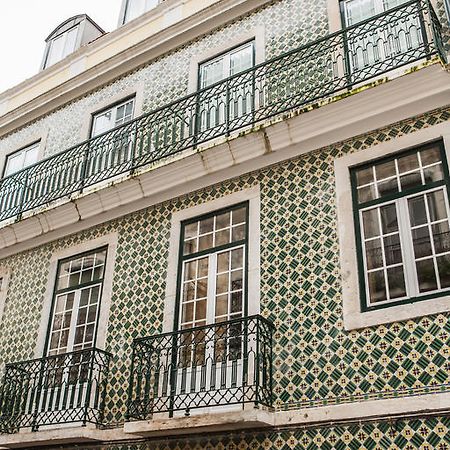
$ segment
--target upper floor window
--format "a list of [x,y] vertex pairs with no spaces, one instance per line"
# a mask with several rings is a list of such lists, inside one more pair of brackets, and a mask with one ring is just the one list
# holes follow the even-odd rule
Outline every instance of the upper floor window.
[[156,7],[163,0],[125,0],[125,7],[122,24],[124,24],[143,14],[147,11]]
[[53,355],[67,353],[74,351],[95,347],[96,331],[100,307],[100,302],[104,278],[107,249],[103,248],[60,261],[58,265],[57,276],[51,317],[49,327],[49,337],[47,355]]
[[69,18],[59,25],[46,39],[46,47],[42,64],[41,69],[44,69],[60,61],[75,51],[82,46],[87,44],[105,33],[100,26],[92,20],[89,16],[83,14]]
[[349,26],[367,19],[375,15],[383,12],[400,5],[409,0],[345,0],[341,2],[344,17],[345,25]]
[[38,160],[38,156],[40,143],[37,142],[18,151],[12,154],[7,156],[4,172],[4,177],[8,176],[25,168],[37,162]]
[[199,87],[204,88],[238,73],[249,69],[254,66],[254,41],[251,41],[230,51],[229,51],[201,64],[199,68]]
[[46,62],[45,67],[50,66],[63,59],[75,50],[79,28],[80,27],[76,26],[51,40]]
[[134,114],[135,98],[132,98],[113,106],[94,115],[92,125],[91,137],[97,136],[133,119]]
[[449,293],[450,285],[450,213],[448,195],[449,177],[443,144],[435,143],[389,158],[353,169],[351,173],[355,219],[356,235],[359,255],[361,292],[364,310],[406,301],[420,300]]

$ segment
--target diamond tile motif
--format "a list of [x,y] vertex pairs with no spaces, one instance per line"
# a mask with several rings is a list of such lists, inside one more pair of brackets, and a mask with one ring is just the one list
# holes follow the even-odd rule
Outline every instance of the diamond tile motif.
[[123,421],[126,405],[131,345],[134,338],[161,332],[171,213],[258,184],[261,189],[261,309],[263,315],[276,324],[274,356],[275,406],[280,409],[303,408],[332,404],[444,391],[450,386],[450,364],[449,359],[450,327],[447,313],[350,332],[343,330],[336,221],[333,164],[335,158],[349,152],[363,151],[373,145],[450,119],[450,109],[437,111],[304,155],[297,159],[241,177],[144,210],[84,232],[3,260],[0,265],[11,268],[11,280],[0,333],[1,362],[29,359],[33,356],[48,275],[49,259],[54,252],[114,231],[118,232],[119,236],[106,349],[114,354],[106,403],[106,419],[111,424]]

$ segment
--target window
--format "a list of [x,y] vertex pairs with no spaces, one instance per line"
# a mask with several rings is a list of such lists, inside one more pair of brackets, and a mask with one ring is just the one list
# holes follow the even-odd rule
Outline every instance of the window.
[[40,144],[41,143],[37,142],[18,151],[12,154],[7,156],[4,172],[4,177],[8,176],[25,168],[37,162]]
[[[233,119],[237,119],[248,113],[251,114],[254,108],[254,84],[253,77],[249,76],[248,78],[239,80],[239,83],[235,83],[225,91],[225,88],[218,91],[214,89],[205,91],[200,94],[199,102],[200,116],[200,130],[203,131],[226,123],[226,117],[228,114],[228,121],[227,126],[233,128]],[[254,40],[199,65],[199,89],[206,88],[220,81],[244,71],[254,66]]]
[[2,270],[1,272],[0,270],[0,324],[1,322],[4,308],[6,299],[8,285],[9,279],[9,272],[7,271]]
[[50,66],[65,58],[68,55],[74,51],[76,46],[78,34],[79,26],[75,26],[67,31],[52,39],[50,43],[46,60],[44,67],[45,68]]
[[[397,19],[391,23],[375,24],[371,29],[357,26],[349,30],[346,35],[348,59],[350,69],[357,79],[356,73],[361,69],[363,74],[368,67],[396,57],[422,45],[422,30],[418,17],[415,15],[408,18]],[[406,0],[343,0],[341,4],[342,18],[344,26],[352,26],[407,2]]]
[[143,14],[147,11],[156,7],[162,0],[127,0],[125,5],[125,9],[123,23],[124,24]]
[[59,261],[51,317],[49,327],[49,332],[47,354],[51,356],[94,347],[96,343],[96,334],[105,269],[107,250],[104,248],[70,258]]
[[180,305],[179,328],[183,329],[235,319],[243,316],[246,310],[245,301],[247,237],[247,205],[240,205],[217,212],[199,219],[182,223],[182,235],[181,278],[179,290]]
[[254,42],[252,41],[217,57],[200,65],[199,72],[199,87],[204,88],[231,76],[248,69],[254,65]]
[[94,115],[93,117],[92,124],[91,137],[97,136],[133,119],[134,111],[135,99],[133,98],[120,103]]
[[402,154],[352,169],[351,173],[357,246],[360,256],[360,279],[363,311],[371,309],[448,294],[450,286],[450,216],[448,196],[448,186],[449,178],[447,164],[442,143],[434,143]]

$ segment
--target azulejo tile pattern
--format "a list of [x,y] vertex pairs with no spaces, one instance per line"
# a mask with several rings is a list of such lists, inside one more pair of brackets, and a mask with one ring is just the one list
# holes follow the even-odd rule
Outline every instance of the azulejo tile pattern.
[[443,450],[450,450],[450,418],[431,418],[419,420],[399,420],[384,422],[347,425],[337,425],[326,427],[316,427],[308,429],[290,429],[281,431],[230,433],[219,435],[196,435],[192,437],[150,440],[138,443],[85,447],[91,450],[211,450],[291,450],[295,449],[314,450]]
[[50,257],[54,252],[114,231],[119,234],[106,349],[114,354],[109,381],[106,414],[108,423],[120,422],[124,418],[132,340],[137,337],[161,332],[163,302],[165,288],[171,213],[258,184],[261,189],[261,313],[275,323],[274,373],[276,408],[294,408],[443,391],[450,387],[450,327],[447,313],[350,332],[343,330],[337,237],[333,165],[334,159],[348,152],[364,151],[376,144],[450,119],[450,109],[443,109],[313,152],[294,160],[231,180],[130,215],[75,235],[3,260],[0,265],[11,269],[11,279],[0,334],[0,363],[33,358],[47,280]]
[[206,36],[201,37],[186,45],[164,56],[102,88],[36,121],[0,140],[0,156],[20,148],[29,143],[30,138],[43,130],[48,130],[45,156],[53,155],[85,140],[88,136],[80,134],[87,131],[83,126],[86,116],[86,111],[95,110],[109,98],[134,89],[137,84],[143,83],[143,113],[180,98],[188,93],[188,80],[191,59],[204,52],[221,46],[225,43],[253,31],[258,27],[264,27],[266,59],[275,56],[325,35],[328,31],[326,0],[275,0],[272,4],[238,20]]

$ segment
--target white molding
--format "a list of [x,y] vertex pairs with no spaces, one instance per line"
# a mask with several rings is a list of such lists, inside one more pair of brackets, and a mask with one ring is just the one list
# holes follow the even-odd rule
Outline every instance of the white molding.
[[400,152],[425,143],[442,138],[446,149],[447,160],[450,161],[450,123],[442,123],[437,125],[382,143],[365,150],[344,156],[335,160],[336,195],[341,269],[343,313],[345,329],[349,330],[410,319],[443,312],[450,311],[450,296],[443,297],[394,306],[372,311],[361,312],[357,257],[350,176],[350,168],[369,161]]
[[102,293],[102,297],[100,300],[100,309],[98,321],[96,348],[104,349],[105,347],[107,328],[111,303],[112,287],[118,239],[118,233],[111,233],[58,251],[52,254],[49,265],[49,272],[45,294],[42,307],[40,323],[35,350],[35,358],[39,358],[43,356],[45,349],[45,345],[53,298],[58,265],[58,261],[69,257],[105,246],[107,246],[107,254]]
[[282,118],[275,118],[246,131],[231,136],[216,139],[210,144],[176,154],[162,162],[138,171],[132,177],[128,174],[95,186],[83,193],[64,198],[36,210],[25,213],[20,221],[13,219],[3,221],[0,226],[0,258],[23,251],[154,205],[245,174],[357,136],[450,104],[450,75],[438,63],[336,101],[328,100],[311,107],[308,111],[294,111]]
[[252,40],[254,40],[255,46],[255,66],[265,61],[265,26],[256,26],[254,29],[240,34],[227,41],[196,55],[190,60],[190,64],[188,82],[188,93],[192,93],[198,90],[198,79],[199,65],[204,62],[224,53],[233,48]]
[[210,33],[230,22],[273,1],[274,0],[222,0],[212,3],[174,24],[157,32],[87,69],[74,77],[65,79],[59,84],[49,89],[45,87],[47,82],[51,82],[58,72],[62,73],[79,59],[93,59],[96,53],[102,54],[106,47],[115,43],[119,43],[121,39],[128,39],[155,19],[157,15],[162,15],[179,3],[183,3],[187,0],[167,1],[152,10],[112,32],[105,35],[88,45],[82,47],[71,55],[42,72],[0,95],[0,103],[6,109],[16,97],[26,98],[27,91],[42,85],[42,91],[31,98],[24,100],[0,117],[0,137],[59,107],[109,83],[138,68],[147,65],[152,61],[193,40],[204,34]]
[[185,220],[202,215],[246,201],[249,201],[249,222],[248,227],[249,231],[248,242],[248,315],[259,314],[260,310],[260,190],[259,185],[252,188],[243,190],[176,212],[172,214],[169,244],[169,250],[163,320],[163,332],[174,331],[174,316],[176,304],[178,270],[181,223]]

